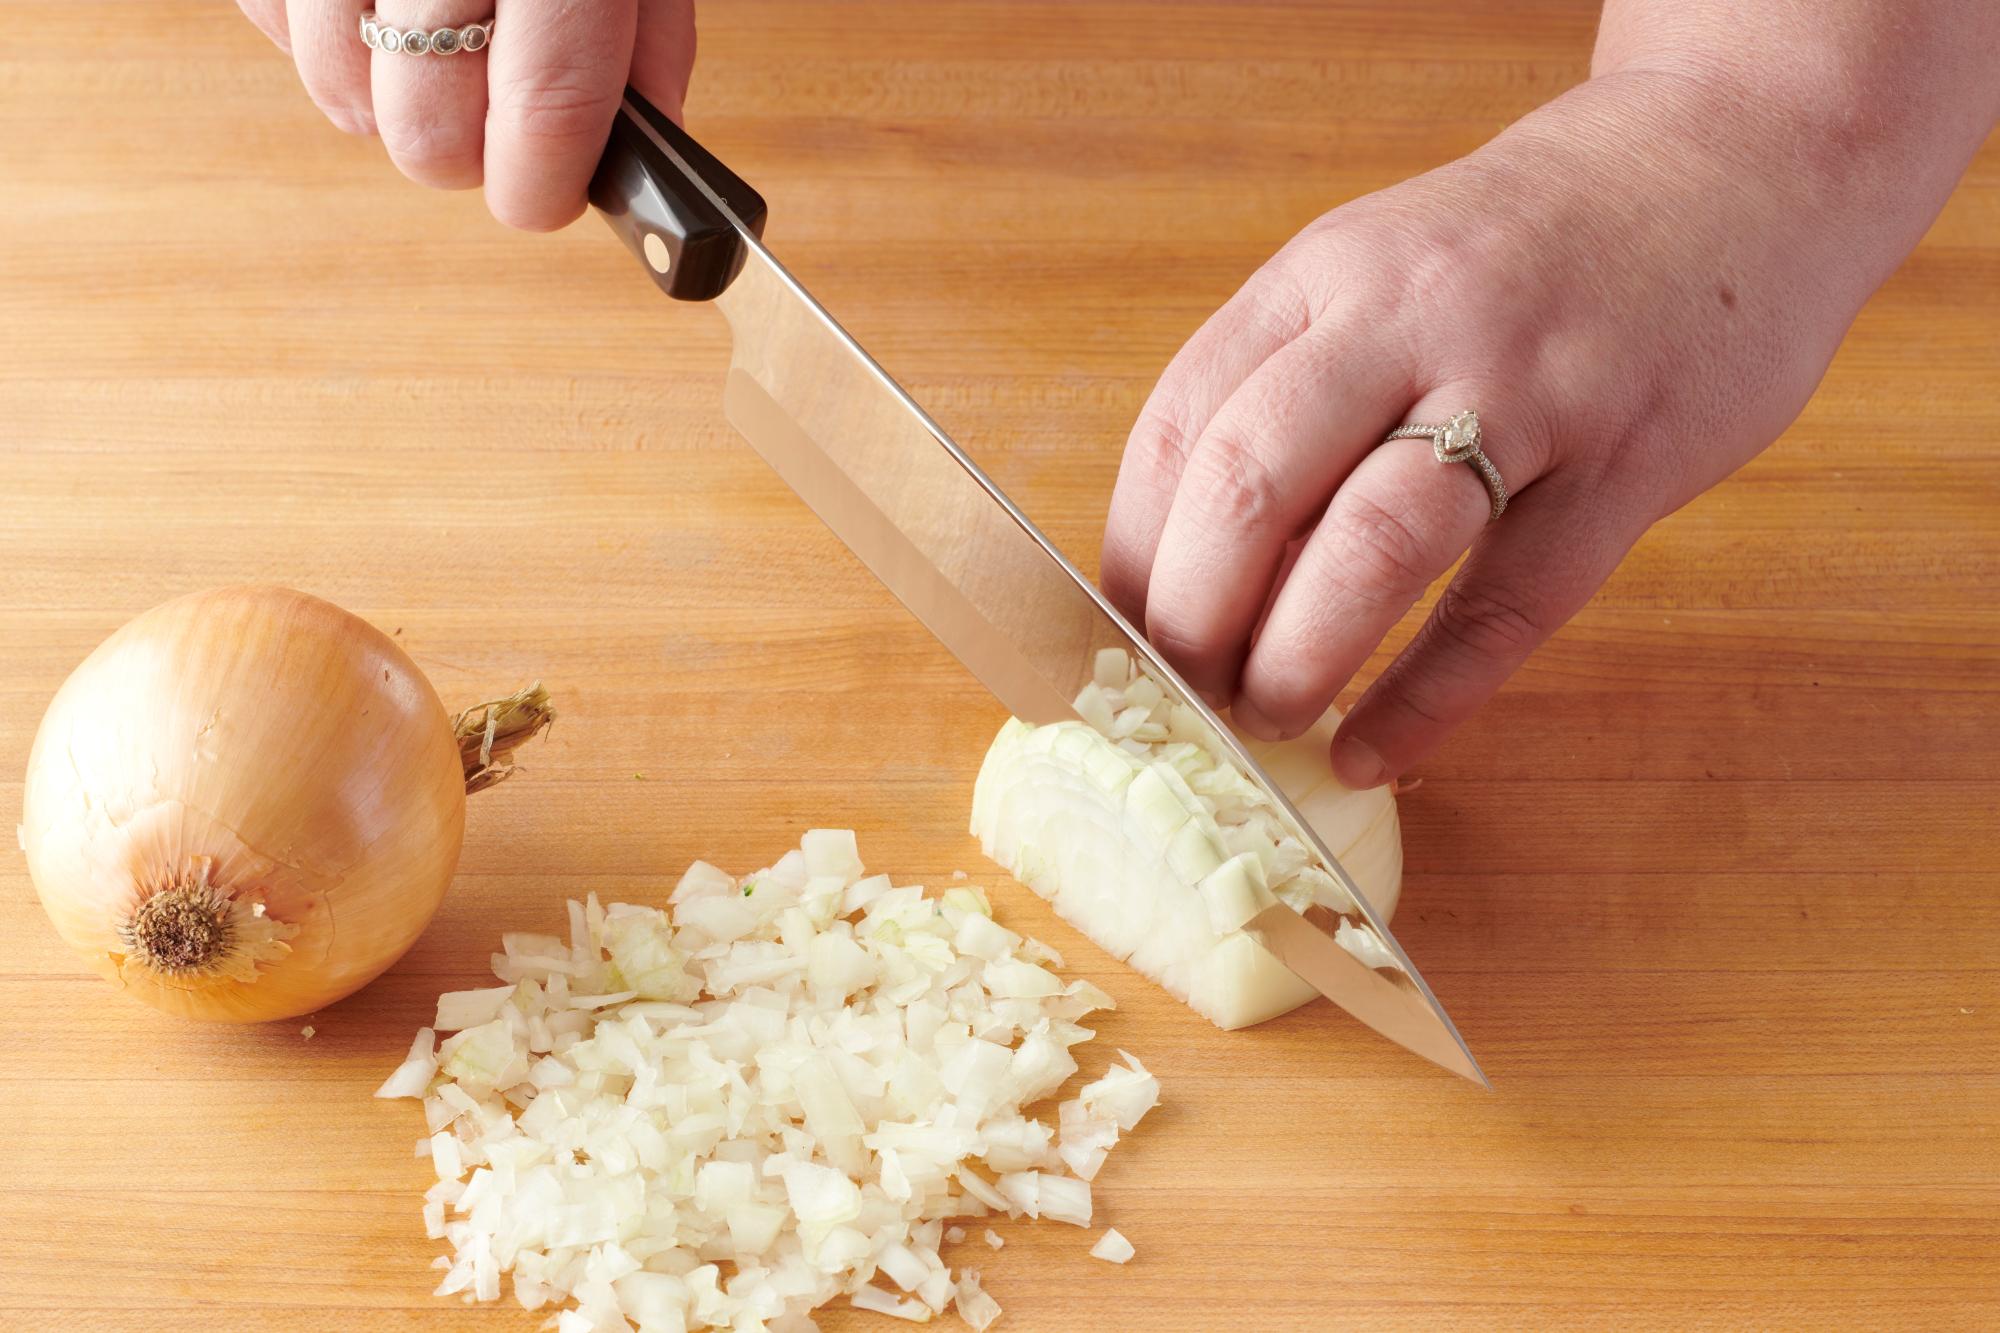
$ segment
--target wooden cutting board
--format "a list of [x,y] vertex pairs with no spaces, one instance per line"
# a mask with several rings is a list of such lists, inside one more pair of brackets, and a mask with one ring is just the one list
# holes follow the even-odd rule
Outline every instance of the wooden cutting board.
[[[89,979],[46,926],[18,856],[0,857],[0,1326],[112,1330],[534,1329],[537,1317],[431,1298],[415,1106],[368,1099],[441,990],[476,983],[501,929],[547,929],[584,890],[654,902],[691,857],[756,868],[812,825],[854,825],[870,866],[934,883],[963,868],[1124,1005],[1102,1031],[1159,1069],[1168,1101],[1099,1179],[1100,1215],[1139,1247],[1123,1270],[1086,1258],[1090,1233],[1020,1223],[976,1257],[1014,1330],[1996,1326],[2000,1310],[2000,610],[2000,153],[1989,147],[1925,245],[1864,313],[1814,404],[1774,451],[1648,536],[1592,606],[1430,764],[1402,806],[1410,872],[1399,929],[1495,1079],[1484,1094],[1377,1040],[1322,1004],[1248,1033],[1218,1034],[1089,946],[985,864],[964,832],[972,773],[1000,713],[728,431],[717,406],[726,335],[714,312],[663,304],[594,221],[550,239],[505,233],[472,197],[424,193],[317,119],[285,62],[222,2],[14,0],[0,73],[0,453],[0,809],[15,810],[33,727],[63,675],[113,626],[170,594],[235,580],[282,580],[338,600],[397,634],[452,702],[545,678],[564,716],[521,778],[476,800],[460,882],[426,937],[390,976],[311,1021],[236,1031],[169,1021]],[[1171,351],[1260,260],[1322,209],[1448,159],[1585,74],[1595,6],[1588,1],[1161,5],[728,0],[705,7],[693,123],[772,200],[771,238],[790,262],[1081,563],[1091,565],[1124,430]]]

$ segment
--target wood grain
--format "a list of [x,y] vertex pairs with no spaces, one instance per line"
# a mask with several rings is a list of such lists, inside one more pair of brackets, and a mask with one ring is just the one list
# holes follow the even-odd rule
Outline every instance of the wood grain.
[[[1772,453],[1650,534],[1588,610],[1431,763],[1404,808],[1410,870],[1400,931],[1495,1077],[1488,1095],[1429,1069],[1318,1005],[1246,1034],[1219,1035],[1093,949],[985,866],[963,831],[971,775],[998,710],[731,436],[717,405],[726,334],[713,312],[664,306],[593,222],[548,239],[504,233],[472,197],[425,194],[319,121],[284,62],[220,0],[15,0],[0,64],[0,451],[0,808],[15,809],[33,727],[65,672],[124,618],[177,592],[232,580],[277,579],[329,596],[399,633],[450,701],[545,677],[565,715],[522,779],[476,800],[461,880],[424,941],[384,980],[313,1022],[244,1031],[190,1027],[130,1004],[84,973],[45,925],[19,859],[0,859],[0,1324],[119,1330],[533,1329],[535,1316],[431,1299],[412,1107],[367,1098],[442,989],[475,982],[498,930],[553,926],[565,894],[658,895],[691,857],[763,865],[808,824],[853,824],[870,864],[915,881],[965,868],[1125,1006],[1102,1029],[1160,1069],[1169,1101],[1100,1178],[1101,1215],[1139,1246],[1123,1270],[1087,1259],[1085,1233],[1023,1224],[978,1258],[1014,1329],[1993,1327],[2000,1323],[2000,697],[2000,154],[1990,145],[1922,248],[1863,314],[1812,407]],[[711,2],[691,117],[773,203],[772,243],[1083,564],[1092,559],[1124,430],[1165,358],[1265,255],[1322,209],[1460,154],[1585,73],[1591,0],[1113,4]]]

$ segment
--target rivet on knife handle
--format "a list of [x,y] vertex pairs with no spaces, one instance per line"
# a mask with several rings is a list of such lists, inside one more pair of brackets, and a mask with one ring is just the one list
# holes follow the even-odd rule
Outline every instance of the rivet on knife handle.
[[666,294],[680,300],[707,301],[719,296],[740,271],[747,251],[740,233],[719,204],[731,211],[755,234],[760,236],[767,211],[763,197],[631,88],[627,88],[603,155],[589,187],[589,199]]

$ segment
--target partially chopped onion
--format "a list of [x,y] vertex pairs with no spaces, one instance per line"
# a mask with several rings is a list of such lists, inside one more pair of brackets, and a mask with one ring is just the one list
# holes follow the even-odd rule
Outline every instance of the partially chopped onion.
[[[1036,726],[1010,719],[995,737],[975,783],[971,830],[986,852],[1109,952],[1140,970],[1224,1029],[1262,1022],[1317,995],[1243,927],[1258,913],[1282,901],[1301,911],[1318,906],[1348,919],[1337,940],[1372,968],[1401,965],[1359,915],[1356,904],[1225,751],[1208,747],[1193,710],[1169,702],[1157,683],[1139,674],[1123,649],[1105,649],[1074,706],[1082,720]],[[1331,712],[1314,730],[1289,742],[1247,744],[1251,753],[1358,883],[1382,918],[1392,915],[1400,888],[1402,859],[1395,800],[1387,787],[1351,792],[1335,782],[1326,756],[1338,715]]]
[[1135,1250],[1130,1241],[1114,1228],[1107,1229],[1089,1252],[1094,1257],[1118,1264],[1124,1264],[1134,1256]]
[[957,885],[938,898],[864,874],[852,832],[815,829],[774,866],[740,881],[698,861],[672,893],[673,913],[624,904],[570,903],[570,939],[510,932],[492,962],[503,986],[440,996],[435,1031],[425,1028],[377,1096],[423,1098],[429,1137],[419,1143],[440,1176],[422,1206],[426,1234],[452,1246],[438,1294],[496,1300],[506,1274],[523,1309],[556,1305],[558,1331],[807,1328],[811,1310],[844,1294],[857,1307],[920,1323],[952,1307],[976,1330],[1001,1313],[972,1271],[951,1272],[938,1250],[966,1233],[948,1220],[1003,1212],[1088,1225],[1092,1177],[1109,1149],[1158,1099],[1158,1081],[1130,1056],[1057,1108],[1056,1127],[1023,1113],[1077,1072],[1073,1050],[1093,1035],[1076,1021],[1112,1003],[1095,985],[1059,978],[1055,952],[994,922],[983,892]]

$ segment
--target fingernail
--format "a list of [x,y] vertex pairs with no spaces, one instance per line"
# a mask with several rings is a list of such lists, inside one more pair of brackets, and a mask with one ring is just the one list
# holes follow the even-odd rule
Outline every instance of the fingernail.
[[1231,719],[1238,730],[1263,741],[1275,741],[1283,738],[1283,730],[1273,723],[1248,699],[1237,701],[1231,711]]
[[1331,753],[1331,760],[1336,776],[1343,785],[1353,790],[1362,790],[1380,786],[1388,777],[1386,766],[1379,755],[1371,746],[1355,737],[1341,735],[1336,737]]

